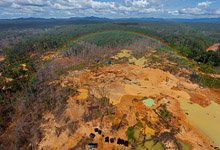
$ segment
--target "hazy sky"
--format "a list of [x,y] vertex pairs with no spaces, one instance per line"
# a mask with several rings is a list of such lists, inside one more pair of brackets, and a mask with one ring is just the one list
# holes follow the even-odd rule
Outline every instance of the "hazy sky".
[[7,18],[30,17],[37,17],[52,18],[50,17],[61,18],[75,17],[92,16],[114,18],[127,17],[125,18],[134,17],[146,17],[177,18],[191,18],[214,17],[220,17],[220,0],[211,0],[207,1],[201,0],[0,0],[0,18]]

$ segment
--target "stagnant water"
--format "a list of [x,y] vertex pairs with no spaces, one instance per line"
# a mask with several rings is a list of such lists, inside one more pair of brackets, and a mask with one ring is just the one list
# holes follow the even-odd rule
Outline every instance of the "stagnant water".
[[220,147],[220,107],[217,103],[213,102],[208,106],[206,107],[205,108],[197,104],[190,104],[189,101],[185,100],[182,100],[180,104],[182,109],[186,112],[190,114],[186,116],[188,117],[187,118],[192,125],[197,128],[210,138],[212,140],[213,140],[216,146]]

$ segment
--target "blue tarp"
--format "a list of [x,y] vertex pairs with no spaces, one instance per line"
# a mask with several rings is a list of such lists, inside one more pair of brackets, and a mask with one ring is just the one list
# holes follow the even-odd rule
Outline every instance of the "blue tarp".
[[111,63],[111,61],[105,61],[106,66],[107,65],[110,65]]

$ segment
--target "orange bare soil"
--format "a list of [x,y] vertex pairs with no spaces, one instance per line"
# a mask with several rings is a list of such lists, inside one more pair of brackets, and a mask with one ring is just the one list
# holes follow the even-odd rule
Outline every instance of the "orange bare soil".
[[[116,65],[111,65],[91,70],[70,71],[68,75],[62,77],[58,80],[56,82],[60,83],[62,87],[75,87],[75,85],[79,85],[78,90],[78,95],[72,96],[69,97],[66,109],[59,120],[55,120],[53,114],[47,112],[44,116],[46,121],[41,124],[41,126],[44,130],[44,136],[39,145],[39,149],[48,150],[52,149],[63,150],[72,148],[75,149],[83,145],[87,148],[85,141],[92,141],[99,144],[98,149],[131,149],[131,145],[127,147],[113,143],[105,143],[102,135],[97,134],[93,140],[89,139],[89,134],[94,132],[94,128],[97,127],[101,128],[104,136],[108,136],[111,138],[118,138],[127,139],[126,131],[129,127],[133,126],[139,122],[141,122],[145,132],[145,125],[146,127],[146,132],[150,132],[152,134],[157,133],[170,132],[171,129],[167,129],[162,122],[156,111],[161,105],[166,104],[169,111],[172,112],[172,118],[169,123],[172,129],[178,129],[177,138],[191,145],[192,149],[197,149],[202,150],[213,149],[213,143],[206,135],[196,128],[192,126],[187,119],[186,115],[180,106],[180,102],[184,100],[191,100],[192,103],[197,103],[203,106],[209,105],[211,101],[215,99],[219,103],[220,95],[218,92],[207,89],[202,89],[197,85],[182,77],[177,77],[169,73],[158,69],[144,68],[142,66],[126,64],[120,64]],[[94,108],[98,107],[103,113],[108,115],[94,117],[85,121],[84,116],[94,110],[89,109]],[[155,99],[156,105],[151,108],[146,107],[142,102],[144,97],[149,97]],[[106,105],[102,108],[97,101],[92,100],[93,97],[99,98],[106,97],[110,98],[110,104]],[[73,121],[72,128],[63,128],[57,134],[57,129],[61,128],[66,125],[66,119]],[[116,131],[112,128],[119,124],[122,125]],[[151,128],[147,127],[146,120],[153,126]],[[114,113],[104,112],[111,109]],[[171,146],[175,147],[172,142],[168,142]]]
[[219,50],[220,43],[217,43],[213,45],[208,48],[207,51],[215,51]]
[[6,58],[2,55],[0,55],[0,62],[4,61],[5,59]]

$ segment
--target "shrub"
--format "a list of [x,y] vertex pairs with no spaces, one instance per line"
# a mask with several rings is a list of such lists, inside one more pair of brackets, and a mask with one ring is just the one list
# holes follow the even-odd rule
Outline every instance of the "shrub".
[[133,126],[131,127],[129,127],[126,132],[126,134],[128,138],[128,140],[130,140],[134,139],[135,127]]

